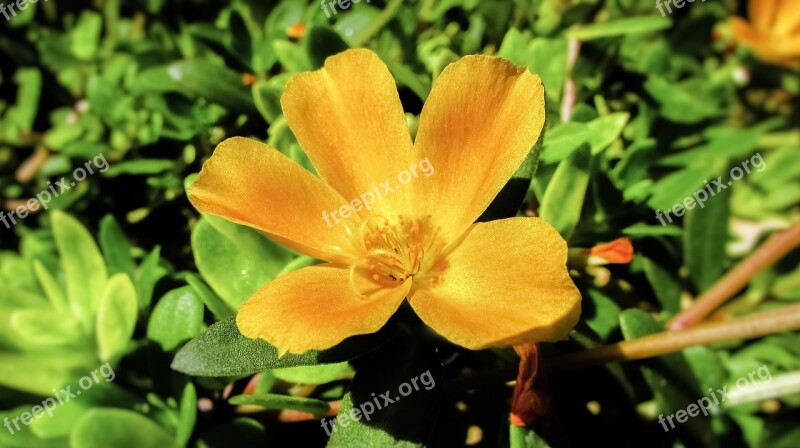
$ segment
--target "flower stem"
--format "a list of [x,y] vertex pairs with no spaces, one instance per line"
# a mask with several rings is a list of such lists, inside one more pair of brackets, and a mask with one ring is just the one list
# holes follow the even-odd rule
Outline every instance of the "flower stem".
[[630,341],[626,341],[580,352],[555,357],[547,361],[548,371],[557,371],[584,367],[607,362],[643,359],[662,355],[679,351],[689,347],[714,343],[727,340],[755,338],[782,331],[800,329],[800,305],[794,305],[770,311],[758,313],[721,322],[703,323],[687,330],[662,332]]
[[672,319],[668,324],[669,329],[678,330],[692,326],[706,317],[745,286],[759,272],[776,262],[800,244],[800,222],[788,229],[774,234],[747,258],[743,260],[717,282],[711,289],[700,295],[692,305]]

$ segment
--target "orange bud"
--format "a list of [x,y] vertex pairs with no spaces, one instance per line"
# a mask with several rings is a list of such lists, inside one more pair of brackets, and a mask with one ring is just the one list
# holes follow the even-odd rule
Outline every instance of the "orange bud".
[[611,263],[616,264],[625,264],[630,263],[633,258],[633,248],[629,238],[623,237],[612,241],[608,243],[599,245],[592,248],[589,253],[589,265],[599,265]]
[[537,344],[524,344],[513,347],[520,358],[519,370],[513,394],[510,419],[512,424],[519,427],[533,427],[533,425],[547,423],[549,419],[551,408],[551,399],[544,376],[539,370],[539,363],[540,359]]
[[256,83],[258,79],[255,75],[247,73],[246,72],[243,76],[242,81],[243,85],[247,86],[251,86]]
[[294,25],[287,28],[286,31],[287,36],[291,38],[298,39],[302,37],[306,34],[306,26],[302,23],[298,23]]

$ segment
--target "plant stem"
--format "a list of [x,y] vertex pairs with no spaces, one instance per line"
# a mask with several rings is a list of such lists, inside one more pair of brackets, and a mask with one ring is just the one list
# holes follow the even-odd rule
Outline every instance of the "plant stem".
[[727,407],[731,407],[746,403],[761,401],[769,399],[779,398],[788,395],[800,393],[800,372],[793,372],[787,374],[771,377],[769,381],[750,384],[750,386],[743,389],[731,387],[731,391],[728,395],[724,405]]
[[718,281],[712,288],[700,295],[692,305],[672,319],[668,324],[669,329],[678,330],[692,326],[706,317],[745,286],[759,272],[776,262],[800,244],[800,222],[788,229],[774,234],[749,256],[738,264]]
[[625,341],[581,352],[564,355],[547,360],[548,371],[558,371],[584,367],[607,362],[635,360],[658,356],[679,351],[689,347],[714,343],[727,340],[755,338],[782,331],[800,329],[800,305],[793,305],[768,312],[757,313],[721,322],[705,323],[690,329],[678,331],[668,331],[629,341]]

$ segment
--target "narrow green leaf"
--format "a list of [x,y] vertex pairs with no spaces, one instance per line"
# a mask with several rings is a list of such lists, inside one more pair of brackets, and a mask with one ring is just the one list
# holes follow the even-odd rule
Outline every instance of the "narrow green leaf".
[[698,207],[687,209],[684,224],[684,250],[685,264],[692,279],[699,292],[707,291],[720,278],[727,268],[727,262],[725,246],[728,239],[728,226],[730,215],[730,190],[725,190],[717,193],[706,201],[703,208]]
[[100,223],[99,236],[99,241],[108,266],[109,275],[113,275],[119,273],[125,273],[131,276],[134,275],[136,266],[130,251],[130,245],[124,233],[115,218],[109,214],[104,217]]
[[69,303],[65,295],[62,287],[58,282],[39,260],[34,260],[33,264],[35,273],[40,284],[52,306],[56,310],[62,313],[69,313]]
[[348,362],[321,365],[313,366],[301,366],[276,369],[271,370],[272,375],[284,381],[301,384],[324,384],[342,378],[353,371]]
[[109,281],[103,295],[97,317],[97,342],[100,359],[104,361],[114,360],[124,352],[133,335],[136,323],[138,311],[136,291],[132,282],[126,274],[116,274]]
[[62,268],[65,274],[67,286],[67,294],[72,312],[82,323],[85,330],[91,330],[94,326],[95,316],[108,280],[105,262],[95,242],[90,234],[78,221],[62,212],[53,211],[52,226],[54,237],[62,262]]
[[579,221],[591,174],[591,163],[592,159],[591,150],[588,145],[584,145],[560,163],[548,185],[541,202],[540,216],[552,225],[567,240],[572,233]]
[[585,41],[596,39],[640,33],[654,32],[666,29],[672,27],[672,22],[669,18],[657,16],[645,16],[641,17],[633,17],[613,20],[608,22],[585,25],[573,28],[566,32],[567,37],[579,39]]
[[193,383],[187,382],[182,394],[180,405],[180,412],[178,425],[175,438],[179,445],[186,446],[190,440],[194,430],[197,418],[197,393]]
[[236,311],[232,309],[221,299],[201,280],[194,275],[189,275],[186,279],[188,284],[195,290],[195,292],[201,299],[217,320],[222,320],[234,316]]
[[248,88],[243,84],[241,75],[216,62],[205,59],[199,59],[174,62],[168,65],[150,68],[139,73],[136,83],[136,88],[144,91],[167,92],[178,92],[196,95],[231,109],[244,112],[251,112],[255,111],[252,97]]
[[240,395],[230,398],[229,403],[235,405],[256,405],[268,410],[276,410],[285,409],[294,410],[311,413],[319,416],[326,415],[330,408],[327,402],[309,398],[294,397],[285,395],[265,393],[266,394]]

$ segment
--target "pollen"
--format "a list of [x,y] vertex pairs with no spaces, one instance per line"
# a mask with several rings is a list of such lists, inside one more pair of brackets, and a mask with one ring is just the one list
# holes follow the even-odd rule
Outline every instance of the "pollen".
[[419,218],[410,218],[400,215],[395,219],[391,220],[383,216],[374,216],[364,221],[361,230],[359,244],[363,255],[359,263],[354,268],[364,269],[367,276],[380,286],[394,287],[415,278],[427,274],[433,266],[440,262],[437,258],[445,246],[439,237],[438,228],[434,226],[430,215]]

